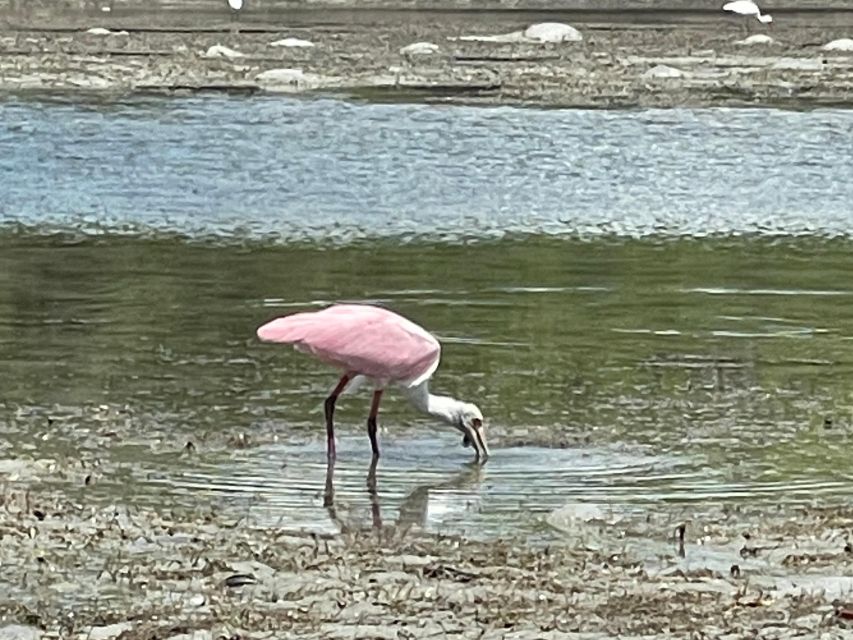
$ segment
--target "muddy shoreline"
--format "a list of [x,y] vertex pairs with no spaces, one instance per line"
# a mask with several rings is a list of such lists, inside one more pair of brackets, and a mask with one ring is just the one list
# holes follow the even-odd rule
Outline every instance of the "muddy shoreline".
[[[569,533],[544,546],[513,540],[483,542],[425,533],[410,525],[380,524],[354,529],[343,526],[339,535],[319,536],[278,529],[258,528],[241,519],[224,518],[213,506],[200,504],[196,511],[155,510],[124,505],[96,506],[53,490],[5,487],[0,502],[5,595],[0,598],[0,637],[89,638],[271,638],[285,632],[308,638],[407,638],[434,637],[484,638],[637,637],[741,637],[760,629],[759,638],[848,637],[853,611],[849,598],[853,557],[849,537],[853,521],[851,509],[794,508],[767,513],[744,509],[719,509],[680,523],[653,511],[642,523],[593,518],[578,519]],[[647,552],[649,540],[657,543],[657,554]],[[684,524],[685,545],[677,540]]]
[[[191,500],[176,500],[165,486],[150,484],[157,469],[121,447],[134,446],[158,450],[161,456],[210,461],[278,437],[277,432],[214,431],[187,443],[163,433],[140,433],[137,420],[127,408],[103,406],[86,419],[50,413],[49,425],[41,412],[10,411],[0,426],[4,432],[52,433],[38,450],[10,439],[0,459],[0,558],[4,587],[0,592],[0,638],[150,639],[275,638],[284,633],[307,638],[574,638],[743,637],[780,638],[849,637],[853,632],[853,509],[844,504],[782,505],[655,501],[631,512],[584,503],[583,495],[546,515],[534,536],[494,537],[433,532],[426,524],[429,487],[418,487],[393,509],[374,467],[368,469],[362,485],[368,502],[360,507],[336,490],[336,473],[309,479],[332,526],[330,532],[262,524],[263,500],[235,500],[214,491],[197,490]],[[501,456],[501,438],[496,438],[494,455]]]
[[[248,13],[233,21],[223,12],[196,13],[177,11],[142,13],[123,10],[94,16],[91,12],[68,12],[58,15],[6,14],[0,37],[0,92],[11,94],[93,94],[111,98],[143,94],[191,94],[201,92],[331,94],[359,99],[596,108],[738,106],[779,106],[797,108],[849,105],[853,99],[853,52],[823,50],[823,45],[853,34],[853,12],[797,12],[778,16],[773,28],[760,32],[774,39],[770,44],[737,44],[747,36],[747,23],[709,12],[624,14],[617,23],[603,13],[576,13],[374,10],[331,9]],[[501,42],[477,40],[521,32],[535,21],[570,19],[581,34],[582,42],[541,43],[525,38]],[[418,42],[434,45],[418,52],[403,49]]]

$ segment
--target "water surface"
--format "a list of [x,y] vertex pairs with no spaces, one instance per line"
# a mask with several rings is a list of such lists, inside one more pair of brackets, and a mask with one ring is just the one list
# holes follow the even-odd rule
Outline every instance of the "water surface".
[[[846,112],[706,111],[595,112],[358,105],[329,101],[211,99],[84,105],[6,101],[0,104],[0,377],[3,381],[0,457],[99,463],[44,479],[72,483],[90,499],[225,507],[261,526],[305,527],[326,531],[376,520],[471,533],[544,532],[546,515],[566,503],[587,503],[620,515],[664,508],[695,512],[712,503],[844,501],[853,493],[849,380],[853,366],[851,201],[847,151],[853,116]],[[434,388],[478,403],[488,417],[494,457],[482,471],[473,470],[456,432],[417,414],[391,393],[381,409],[383,455],[371,489],[364,421],[369,400],[366,394],[342,398],[338,412],[341,456],[334,475],[334,511],[328,508],[321,405],[336,375],[303,355],[255,341],[254,328],[274,316],[339,300],[380,302],[434,330],[445,346]]]
[[838,110],[804,112],[724,109],[621,111],[556,110],[357,104],[333,100],[217,99],[139,101],[97,105],[0,101],[0,216],[7,222],[68,227],[172,231],[194,235],[262,236],[338,243],[368,236],[482,238],[517,233],[626,236],[739,234],[743,233],[848,235],[853,187],[849,178],[849,141],[853,132],[853,112]]

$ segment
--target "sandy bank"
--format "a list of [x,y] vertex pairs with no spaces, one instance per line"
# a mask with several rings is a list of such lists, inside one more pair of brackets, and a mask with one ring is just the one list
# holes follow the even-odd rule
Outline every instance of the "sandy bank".
[[[6,27],[0,33],[0,90],[7,92],[95,92],[113,95],[204,91],[277,92],[338,92],[376,99],[407,99],[496,104],[591,107],[750,105],[816,106],[849,104],[853,98],[853,51],[824,51],[824,44],[853,34],[853,14],[800,14],[778,19],[770,31],[773,43],[737,44],[747,36],[744,22],[713,13],[684,14],[674,21],[648,14],[641,20],[600,22],[597,15],[580,16],[575,23],[583,38],[581,42],[482,41],[477,38],[520,32],[537,20],[553,19],[553,14],[506,12],[468,12],[352,11],[345,8],[337,10],[250,11],[233,23],[226,12],[194,13],[171,11],[146,13],[118,10],[109,13],[71,12],[34,19],[32,14],[6,13]],[[286,38],[308,42],[311,46],[272,46]],[[418,53],[404,48],[417,42],[435,45]],[[92,27],[108,30],[109,34],[86,32]]]
[[90,503],[83,493],[72,499],[53,491],[20,488],[0,494],[0,530],[4,540],[0,553],[6,587],[0,598],[0,637],[87,638],[269,638],[287,632],[306,638],[527,638],[670,637],[842,637],[853,618],[849,597],[853,557],[846,535],[853,523],[850,510],[790,508],[786,513],[736,509],[706,512],[697,520],[686,522],[685,545],[678,544],[679,521],[654,510],[642,521],[580,511],[560,515],[567,534],[556,544],[531,546],[519,541],[482,542],[425,534],[413,519],[351,526],[342,520],[340,535],[320,537],[255,526],[249,521],[225,517],[209,504],[192,513]]

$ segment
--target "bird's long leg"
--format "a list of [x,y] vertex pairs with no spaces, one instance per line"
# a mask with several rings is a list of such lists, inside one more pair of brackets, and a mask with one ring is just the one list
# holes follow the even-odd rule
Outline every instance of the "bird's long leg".
[[373,527],[378,530],[382,528],[381,510],[378,495],[376,473],[378,458],[374,456],[371,462],[368,472],[366,482],[368,493],[370,498]]
[[370,441],[374,460],[379,457],[379,449],[377,439],[377,416],[380,402],[383,391],[382,389],[376,389],[374,393],[367,425],[368,427],[368,434]]
[[[324,490],[324,507],[333,511],[334,507],[334,461],[329,461],[326,471]],[[330,513],[334,520],[336,514],[330,511]]]
[[334,427],[333,420],[336,401],[338,397],[353,377],[349,374],[344,374],[337,385],[325,401],[325,413],[327,432],[327,457],[329,462],[333,462],[336,457],[336,451],[334,435]]
[[329,515],[331,522],[338,527],[341,533],[347,532],[350,528],[347,524],[339,515],[335,504],[334,479],[334,462],[331,460],[327,467],[324,492],[324,505]]

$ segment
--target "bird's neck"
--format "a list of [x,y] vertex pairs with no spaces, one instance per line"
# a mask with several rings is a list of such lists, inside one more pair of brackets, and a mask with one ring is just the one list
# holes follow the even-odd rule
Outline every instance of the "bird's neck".
[[406,390],[407,395],[411,403],[421,411],[450,424],[456,424],[463,407],[464,403],[451,397],[431,394],[428,388],[428,382],[426,381],[418,385],[411,387]]

